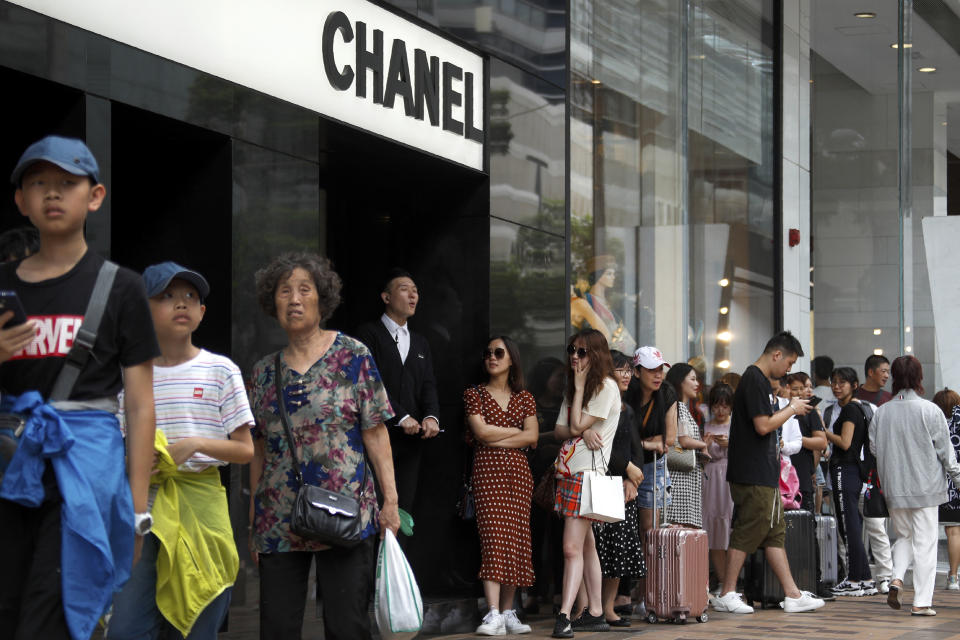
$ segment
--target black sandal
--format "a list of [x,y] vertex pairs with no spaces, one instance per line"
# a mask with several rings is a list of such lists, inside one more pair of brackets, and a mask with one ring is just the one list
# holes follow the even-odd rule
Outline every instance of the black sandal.
[[631,626],[631,621],[627,618],[621,617],[615,620],[611,620],[607,619],[606,622],[612,627],[617,627],[622,628]]

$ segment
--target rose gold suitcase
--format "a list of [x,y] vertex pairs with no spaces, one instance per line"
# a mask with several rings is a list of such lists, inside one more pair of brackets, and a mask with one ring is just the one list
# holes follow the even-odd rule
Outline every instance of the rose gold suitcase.
[[[703,529],[673,528],[656,528],[647,533],[644,549],[647,570],[646,583],[646,605],[648,622],[655,623],[661,618],[683,623],[691,617],[700,622],[707,622],[708,588],[709,584],[708,537]],[[654,522],[657,522],[656,503],[654,499]]]

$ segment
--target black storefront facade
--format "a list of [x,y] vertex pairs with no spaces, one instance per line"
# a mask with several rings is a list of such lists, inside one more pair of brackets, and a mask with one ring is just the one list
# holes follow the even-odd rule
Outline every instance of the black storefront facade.
[[[293,250],[320,251],[331,258],[344,281],[343,303],[327,326],[347,331],[383,312],[378,293],[384,272],[400,264],[415,274],[423,296],[413,327],[430,339],[440,388],[442,436],[427,444],[414,536],[408,551],[426,596],[474,595],[480,556],[474,524],[458,521],[454,512],[463,468],[462,391],[478,372],[479,354],[491,332],[516,334],[520,328],[490,322],[496,306],[512,322],[528,325],[535,299],[551,301],[552,310],[534,306],[551,339],[544,340],[538,327],[520,340],[543,351],[559,352],[564,330],[563,202],[553,204],[554,228],[548,233],[491,217],[488,98],[491,59],[476,49],[398,9],[365,2],[343,3],[314,25],[317,74],[310,78],[267,60],[264,75],[280,76],[279,84],[319,83],[356,101],[357,109],[398,110],[407,129],[422,127],[459,140],[467,155],[444,157],[447,142],[419,144],[340,119],[134,46],[115,34],[104,35],[20,4],[1,2],[0,7],[0,84],[5,90],[0,112],[6,128],[0,166],[11,168],[26,144],[50,132],[84,138],[99,160],[108,193],[107,205],[88,221],[88,240],[94,249],[135,270],[167,258],[192,266],[208,276],[213,290],[197,342],[210,350],[230,355],[246,373],[258,358],[283,344],[283,332],[256,305],[252,274],[278,252]],[[246,469],[234,469],[230,484],[238,546],[246,549]],[[7,185],[0,210],[2,230],[23,224]],[[521,238],[525,256],[510,248],[491,259],[491,239],[504,238],[503,226],[509,236]],[[427,47],[438,40],[480,66],[462,65]],[[531,193],[546,162],[528,161]],[[491,303],[492,280],[498,281],[510,299]],[[190,32],[170,33],[171,45],[203,30],[194,25]],[[555,130],[562,163],[563,118]],[[129,15],[130,24],[150,17]]]

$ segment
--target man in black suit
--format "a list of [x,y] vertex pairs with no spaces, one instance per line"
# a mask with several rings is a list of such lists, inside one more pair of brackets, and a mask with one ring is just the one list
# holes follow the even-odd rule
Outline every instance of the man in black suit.
[[395,416],[387,424],[392,448],[397,489],[400,508],[412,513],[417,491],[423,440],[435,437],[439,432],[439,407],[436,382],[428,343],[424,337],[409,330],[408,321],[415,313],[420,294],[410,273],[395,268],[389,274],[381,295],[386,310],[378,321],[365,323],[357,328],[356,335],[371,351],[388,394]]

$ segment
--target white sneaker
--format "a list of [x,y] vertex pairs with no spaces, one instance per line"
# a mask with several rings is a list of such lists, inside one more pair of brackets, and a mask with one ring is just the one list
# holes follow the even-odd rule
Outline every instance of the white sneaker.
[[743,602],[741,594],[734,592],[729,592],[721,596],[714,599],[714,609],[719,612],[727,612],[741,614],[751,614],[755,611],[752,607]]
[[478,635],[491,636],[497,636],[506,635],[506,630],[503,615],[496,611],[490,610],[483,619],[481,625],[478,626],[475,633]]
[[502,613],[502,619],[504,624],[505,630],[507,634],[524,634],[532,632],[531,626],[523,623],[519,620],[514,610],[508,610]]
[[790,613],[812,611],[824,606],[824,600],[817,598],[814,594],[805,591],[801,591],[801,596],[798,598],[785,597],[783,604],[784,611]]
[[947,589],[950,590],[960,590],[960,583],[957,576],[951,576],[948,578],[948,582]]
[[887,594],[889,591],[890,578],[881,578],[877,586],[877,590],[882,594]]
[[861,591],[861,595],[866,596],[870,596],[875,595],[879,592],[875,585],[874,581],[870,580],[866,581],[861,581],[860,584]]

